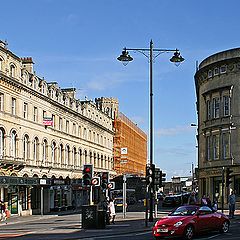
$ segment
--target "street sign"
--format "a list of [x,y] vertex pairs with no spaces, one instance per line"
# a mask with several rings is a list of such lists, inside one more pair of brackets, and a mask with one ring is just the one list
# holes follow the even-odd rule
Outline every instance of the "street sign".
[[46,179],[40,179],[40,185],[46,185],[47,183]]
[[109,182],[111,183],[107,183],[109,184],[107,185],[108,189],[115,189],[115,182]]
[[126,147],[122,147],[121,149],[121,153],[122,155],[126,155],[128,152],[128,148]]
[[100,186],[100,177],[93,177],[91,181],[91,185],[96,186]]

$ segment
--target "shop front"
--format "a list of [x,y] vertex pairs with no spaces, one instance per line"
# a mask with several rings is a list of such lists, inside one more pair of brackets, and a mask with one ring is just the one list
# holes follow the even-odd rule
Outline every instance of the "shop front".
[[70,183],[70,179],[66,178],[67,179],[57,179],[53,178],[51,181],[50,192],[50,211],[61,211],[68,210],[72,208],[72,189]]
[[39,180],[36,178],[28,178],[12,176],[0,176],[0,190],[1,194],[0,196],[2,201],[6,203],[11,214],[26,215],[32,215],[31,200],[31,189],[39,184]]

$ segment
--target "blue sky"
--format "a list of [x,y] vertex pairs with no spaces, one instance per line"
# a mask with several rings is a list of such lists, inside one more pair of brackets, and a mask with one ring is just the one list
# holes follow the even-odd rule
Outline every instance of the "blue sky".
[[131,48],[148,48],[150,40],[153,40],[155,48],[173,49],[178,48],[185,59],[184,63],[177,67],[170,63],[171,53],[165,53],[156,58],[153,68],[154,96],[154,162],[166,172],[168,180],[173,176],[185,176],[190,174],[192,161],[196,165],[196,128],[189,127],[191,123],[196,123],[196,119],[194,75],[197,61],[201,62],[205,58],[216,52],[232,48],[239,47],[239,16],[240,0],[203,0],[199,1],[189,0],[69,0],[22,0],[0,1],[0,13],[1,18],[0,31],[0,39],[8,41],[10,50],[20,57],[29,56],[33,57],[37,74],[49,81],[57,81],[60,87],[76,87],[78,91],[78,98],[83,99],[85,95],[90,99],[103,96],[118,98],[121,111],[136,123],[147,133],[149,128],[149,66],[147,58],[139,53],[131,53],[134,60],[125,67],[116,60],[124,47]]

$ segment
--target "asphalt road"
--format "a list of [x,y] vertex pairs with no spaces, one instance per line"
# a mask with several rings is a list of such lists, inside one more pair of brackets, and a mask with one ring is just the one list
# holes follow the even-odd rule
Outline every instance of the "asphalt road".
[[[50,218],[39,218],[31,221],[25,222],[20,221],[14,224],[1,224],[0,229],[0,240],[4,239],[31,240],[49,240],[76,239],[87,240],[108,239],[119,240],[125,239],[129,240],[133,239],[142,240],[151,240],[153,239],[151,231],[147,230],[143,228],[139,232],[134,232],[134,227],[127,233],[123,233],[123,229],[129,228],[129,226],[135,226],[143,224],[143,220],[132,220],[131,225],[129,221],[120,221],[121,216],[118,215],[118,220],[115,225],[111,225],[111,229],[96,229],[82,230],[80,222],[80,214],[73,214],[71,215],[57,216],[53,216]],[[204,235],[195,237],[195,239],[199,239],[234,240],[240,239],[240,217],[239,220],[234,220],[231,224],[229,233],[225,234],[219,234],[218,232],[214,232]],[[138,218],[145,213],[135,213],[137,219]],[[101,234],[103,236],[98,236]]]

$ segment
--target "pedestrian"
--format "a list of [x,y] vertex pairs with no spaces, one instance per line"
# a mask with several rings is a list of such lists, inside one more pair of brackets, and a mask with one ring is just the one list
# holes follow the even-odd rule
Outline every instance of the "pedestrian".
[[115,217],[116,215],[114,203],[114,199],[111,198],[109,201],[109,210],[112,224],[115,224]]
[[2,201],[0,201],[0,209],[1,221],[5,221],[6,219],[6,207],[4,202]]
[[109,225],[110,223],[110,218],[109,209],[109,205],[106,197],[105,197],[102,202],[102,208],[105,212],[105,216],[106,224]]
[[229,218],[234,218],[235,207],[236,201],[235,191],[233,190],[232,190],[230,195],[229,196],[228,200],[229,204]]
[[215,197],[212,204],[212,210],[216,212],[218,208],[218,205],[217,200]]
[[203,206],[207,206],[208,204],[207,199],[205,194],[204,194],[201,199],[201,205]]
[[195,195],[195,192],[192,192],[189,197],[188,200],[188,205],[195,205],[197,202]]
[[208,194],[206,198],[207,206],[211,208],[212,208],[212,205],[211,200],[209,195]]

